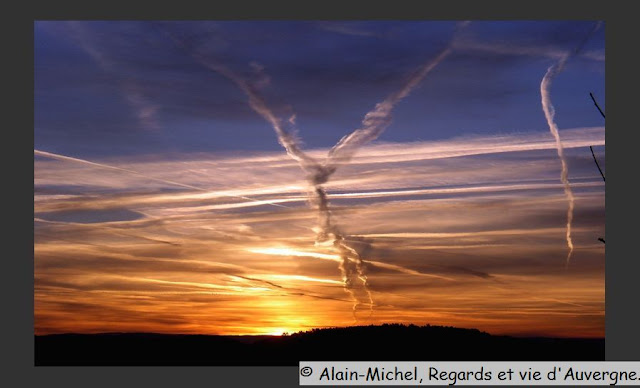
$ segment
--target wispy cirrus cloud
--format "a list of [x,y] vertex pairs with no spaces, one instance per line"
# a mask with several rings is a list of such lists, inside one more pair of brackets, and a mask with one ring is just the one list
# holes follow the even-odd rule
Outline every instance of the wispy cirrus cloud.
[[[42,333],[69,330],[57,320],[61,298],[72,296],[89,321],[75,329],[117,328],[134,327],[161,331],[255,333],[246,317],[232,324],[244,307],[275,321],[267,325],[300,328],[351,323],[351,319],[335,265],[340,259],[334,252],[313,246],[316,219],[306,208],[305,184],[295,163],[278,153],[268,152],[247,156],[204,154],[171,161],[152,157],[79,162],[74,159],[37,155],[34,186],[37,326]],[[596,335],[603,321],[601,315],[604,247],[595,239],[604,234],[604,187],[585,144],[604,144],[604,128],[563,130],[576,201],[574,236],[575,250],[571,280],[555,282],[564,260],[564,200],[562,182],[558,181],[554,141],[537,132],[485,137],[464,137],[443,141],[396,144],[386,143],[366,146],[328,187],[334,200],[332,211],[355,244],[366,248],[367,272],[375,305],[372,321],[426,322],[478,327],[498,333],[518,334],[515,326],[504,325],[504,320],[523,323],[528,320],[544,325],[546,332],[561,334],[568,323],[580,329],[581,335]],[[116,317],[123,300],[135,297],[146,302],[145,312],[158,320],[117,323],[88,306],[99,304]],[[139,214],[135,219],[96,218],[91,209],[116,213],[122,209]],[[87,211],[92,223],[58,222],[66,212]],[[158,305],[173,305],[172,324],[153,310]],[[282,306],[299,309],[302,302],[314,308],[297,310],[296,317],[283,313]],[[206,325],[190,312],[195,307],[211,320]],[[456,290],[456,308],[451,308],[451,290]],[[519,306],[515,315],[504,306]],[[267,205],[279,201],[287,208]],[[517,288],[519,297],[505,291]],[[107,279],[104,274],[123,276]],[[135,318],[141,311],[128,312]],[[448,300],[446,307],[438,298]]]
[[83,50],[99,65],[101,69],[116,78],[120,90],[125,100],[130,106],[138,121],[141,128],[148,130],[156,130],[160,128],[160,124],[157,116],[160,106],[153,103],[151,98],[148,97],[138,82],[129,77],[120,77],[117,73],[121,73],[118,68],[121,61],[109,54],[107,47],[102,46],[95,38],[98,34],[92,31],[91,24],[77,21],[69,21],[67,23],[70,29],[69,34],[74,41],[78,43]]
[[[80,37],[68,34],[73,25],[65,22],[36,22],[36,104],[34,167],[34,309],[36,333],[66,332],[139,331],[182,333],[256,334],[354,323],[337,262],[344,262],[333,247],[314,244],[319,222],[308,208],[307,180],[298,163],[281,150],[270,125],[280,129],[280,140],[305,166],[323,192],[325,211],[340,228],[343,243],[361,257],[359,273],[366,274],[367,300],[372,301],[368,323],[394,322],[472,327],[498,334],[602,336],[604,331],[604,246],[596,239],[605,235],[604,187],[587,147],[593,145],[604,163],[605,127],[586,96],[583,104],[577,84],[603,88],[603,36],[601,32],[560,82],[554,103],[567,114],[559,124],[575,205],[572,230],[573,252],[571,273],[564,272],[566,205],[554,141],[547,131],[539,106],[539,81],[550,61],[589,26],[589,22],[331,22],[276,22],[78,22]],[[343,141],[330,178],[312,168],[351,128],[361,128]],[[460,26],[468,26],[437,68],[428,66]],[[383,101],[361,122],[361,115],[379,101]],[[148,128],[152,131],[130,131],[132,124]],[[298,143],[293,127],[309,144]],[[422,82],[417,67],[430,73]]]

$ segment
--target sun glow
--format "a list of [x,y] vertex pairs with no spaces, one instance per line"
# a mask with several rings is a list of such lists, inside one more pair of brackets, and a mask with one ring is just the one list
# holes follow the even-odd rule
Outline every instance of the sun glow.
[[250,252],[271,255],[291,256],[304,257],[311,257],[328,260],[336,261],[340,262],[341,260],[338,255],[327,254],[314,252],[302,251],[292,249],[288,248],[253,248],[249,249],[246,249]]
[[265,335],[276,336],[281,336],[285,334],[286,333],[291,333],[291,330],[284,328],[274,328],[270,331],[266,333],[265,334]]

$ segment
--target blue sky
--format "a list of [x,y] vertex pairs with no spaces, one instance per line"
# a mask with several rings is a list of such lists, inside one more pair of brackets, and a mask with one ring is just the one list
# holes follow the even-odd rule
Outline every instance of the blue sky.
[[[393,122],[378,141],[395,142],[444,139],[463,135],[548,130],[540,107],[539,82],[547,68],[557,59],[540,53],[573,50],[594,26],[592,21],[473,22],[454,36],[456,23],[443,21],[368,21],[114,22],[35,22],[35,148],[83,157],[118,155],[276,149],[280,148],[269,124],[249,108],[246,97],[232,82],[195,61],[191,54],[198,51],[248,77],[256,77],[257,66],[270,81],[262,90],[271,108],[287,117],[295,113],[297,128],[306,148],[329,147],[357,127],[366,112],[396,89],[416,68],[443,49],[455,37],[459,46],[393,111]],[[559,128],[571,128],[603,124],[587,93],[593,92],[604,108],[604,28],[593,33],[580,55],[573,57],[554,82],[552,90]],[[187,44],[176,45],[176,38]]]
[[[131,331],[220,334],[267,334],[364,323],[426,323],[482,329],[495,334],[604,337],[604,268],[605,186],[588,149],[592,146],[605,173],[605,123],[588,95],[592,91],[605,111],[605,47],[603,26],[591,21],[382,21],[94,22],[35,22],[34,158],[34,292],[35,333]],[[560,161],[556,141],[542,107],[541,82],[548,70],[585,42],[553,79],[549,90],[566,164]],[[285,132],[275,136],[278,128],[296,132],[304,154]],[[357,133],[332,153],[329,148],[358,128]]]

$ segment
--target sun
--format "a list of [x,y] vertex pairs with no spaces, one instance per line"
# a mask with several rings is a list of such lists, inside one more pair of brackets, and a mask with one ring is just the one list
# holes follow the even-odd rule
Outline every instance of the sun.
[[272,330],[264,334],[266,335],[277,336],[281,336],[285,334],[290,332],[288,329],[284,328],[273,328]]

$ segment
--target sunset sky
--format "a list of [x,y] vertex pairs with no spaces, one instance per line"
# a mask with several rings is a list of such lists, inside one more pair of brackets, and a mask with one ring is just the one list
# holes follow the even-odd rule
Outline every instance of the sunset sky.
[[[149,332],[215,334],[269,334],[357,324],[408,323],[476,328],[493,334],[604,337],[605,309],[605,246],[597,238],[605,236],[605,186],[589,150],[590,145],[605,171],[605,122],[588,95],[591,91],[605,111],[605,27],[593,21],[374,21],[98,22],[39,21],[34,24],[34,266],[35,333]],[[323,222],[305,169],[284,150],[273,123],[295,137],[305,154],[321,164],[340,139],[368,125],[365,115],[378,107],[368,118],[391,120],[378,135],[353,150],[353,158],[341,161],[326,183],[332,226],[339,229],[345,248],[317,241]],[[567,216],[569,202],[561,180],[561,162],[542,107],[540,85],[546,71],[570,54],[549,88],[574,199],[571,236],[574,249],[568,267]],[[346,288],[341,263],[346,249],[352,264],[362,260],[353,282]]]

